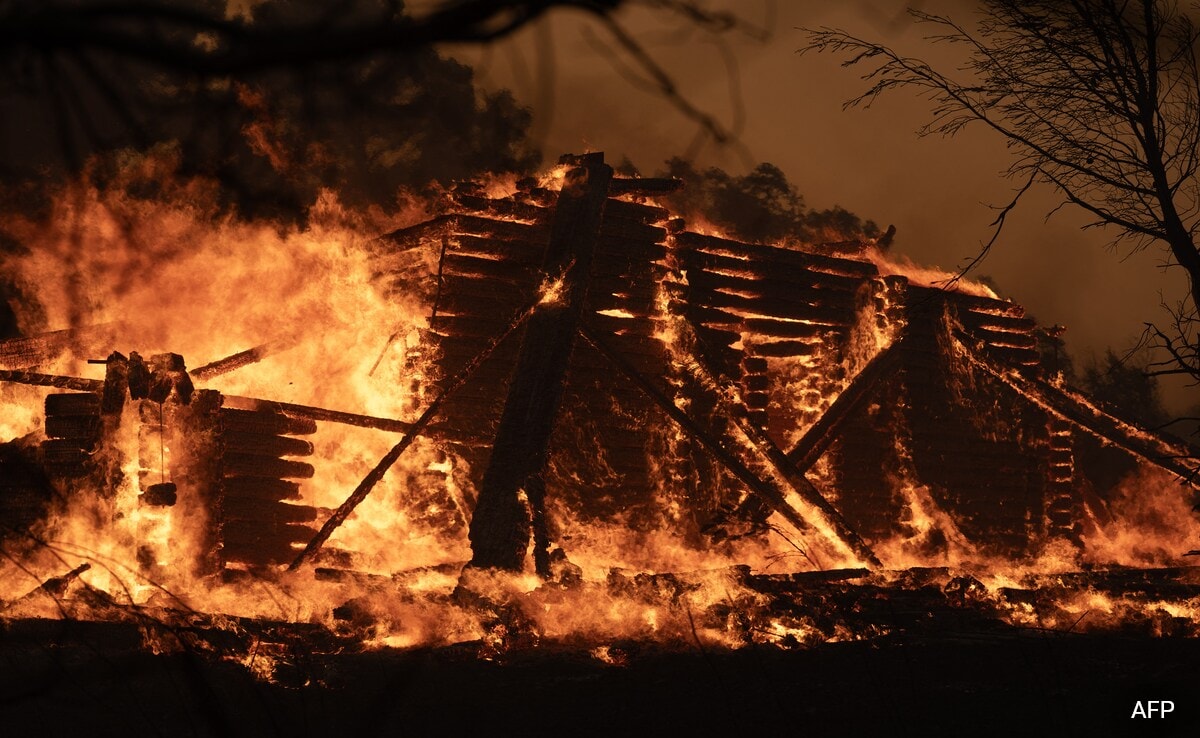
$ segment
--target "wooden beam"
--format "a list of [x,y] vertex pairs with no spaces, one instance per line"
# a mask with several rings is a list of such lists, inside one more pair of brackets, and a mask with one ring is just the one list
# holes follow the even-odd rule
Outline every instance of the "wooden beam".
[[293,337],[262,344],[209,363],[191,370],[189,374],[195,378],[201,380],[211,379],[259,361],[275,353],[289,349],[296,345],[298,340]]
[[533,313],[537,305],[531,305],[516,315],[507,330],[495,338],[471,361],[464,366],[444,385],[444,389],[429,405],[419,418],[411,424],[404,437],[390,450],[361,482],[351,494],[324,523],[321,528],[289,566],[289,570],[294,571],[320,550],[329,537],[367,496],[415,439],[424,433],[450,397],[463,386],[481,364],[522,325],[526,322]]
[[76,391],[101,393],[104,389],[104,380],[98,380],[17,370],[0,370],[0,381],[10,382],[30,385],[51,387]]
[[1194,486],[1200,486],[1200,452],[1182,443],[1173,443],[1149,431],[1137,427],[1098,408],[1084,396],[1066,387],[1058,387],[1044,381],[1027,376],[1014,369],[998,366],[975,349],[971,338],[955,332],[954,337],[970,363],[1036,405],[1105,441],[1121,448],[1133,455],[1176,474],[1185,482]]
[[617,370],[644,391],[675,423],[696,440],[724,466],[798,530],[803,532],[812,531],[812,526],[787,502],[785,492],[774,482],[756,475],[717,439],[681,409],[662,391],[633,367],[625,358],[611,348],[598,332],[584,323],[581,327],[582,336],[614,365]]
[[883,566],[866,542],[850,527],[841,514],[804,475],[805,469],[798,468],[765,432],[749,421],[741,407],[733,405],[727,398],[738,394],[737,390],[711,372],[699,361],[694,361],[687,372],[706,394],[716,400],[717,409],[721,412],[723,421],[742,435],[751,444],[748,450],[766,461],[771,468],[815,513],[835,539],[852,551],[862,562],[878,567]]
[[251,410],[274,411],[293,417],[325,422],[331,422],[397,433],[405,433],[412,427],[410,423],[398,420],[345,412],[310,406],[261,399],[236,396],[225,396],[227,407]]
[[7,339],[0,342],[0,367],[8,369],[26,369],[43,364],[55,358],[68,349],[74,349],[77,354],[100,350],[100,346],[110,343],[113,332],[119,328],[118,323],[109,323],[47,332],[31,336]]
[[[541,265],[544,276],[560,281],[557,299],[547,299],[529,320],[469,530],[472,552],[470,566],[518,571],[522,568],[534,521],[544,520],[544,511],[537,509],[540,494],[530,494],[529,485],[538,490],[538,477],[545,467],[550,439],[563,392],[564,381],[575,336],[586,297],[592,259],[601,225],[612,172],[599,153],[575,158],[557,200],[548,245]],[[544,530],[533,534],[541,542],[545,540]]]
[[855,377],[830,406],[786,455],[790,462],[802,473],[807,471],[820,457],[836,437],[842,424],[869,396],[871,391],[884,379],[888,377],[898,361],[903,339],[894,342],[875,356]]
[[608,194],[615,196],[625,194],[664,194],[676,191],[684,187],[683,180],[676,178],[629,178],[613,177],[609,187]]

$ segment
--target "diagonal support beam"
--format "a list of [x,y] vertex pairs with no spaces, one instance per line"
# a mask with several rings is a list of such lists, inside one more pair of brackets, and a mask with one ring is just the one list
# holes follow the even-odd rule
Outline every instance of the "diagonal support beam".
[[974,348],[971,338],[956,333],[952,338],[963,351],[969,363],[1045,410],[1078,426],[1104,441],[1112,443],[1145,460],[1180,476],[1183,481],[1194,486],[1200,485],[1200,464],[1194,467],[1185,462],[1190,459],[1193,463],[1200,461],[1196,451],[1182,444],[1172,443],[1148,431],[1136,427],[1099,409],[1083,396],[1066,388],[1059,388],[1041,380],[1029,377],[1009,368],[1001,368]]
[[859,408],[879,383],[888,376],[897,365],[904,340],[902,337],[880,352],[859,372],[848,386],[786,455],[798,471],[805,472],[817,461],[836,437],[839,429],[844,421]]
[[775,473],[782,477],[803,502],[812,507],[828,531],[865,563],[878,567],[882,564],[867,544],[845,520],[841,514],[804,475],[804,470],[797,466],[775,443],[768,435],[749,421],[742,407],[733,404],[726,398],[738,395],[737,391],[727,382],[720,379],[699,361],[693,361],[689,368],[692,375],[709,395],[715,398],[724,415],[724,419],[735,427],[747,440],[758,455],[766,460]]
[[368,495],[409,446],[425,431],[452,394],[463,386],[485,360],[526,322],[538,306],[534,304],[519,312],[504,332],[495,338],[451,379],[440,394],[429,405],[419,418],[409,426],[405,435],[378,463],[360,483],[347,499],[339,506],[303,550],[288,567],[288,571],[294,571],[319,551],[330,536]]
[[[739,458],[709,432],[677,406],[670,398],[606,343],[596,330],[584,322],[581,327],[582,336],[625,376],[637,385],[675,422],[698,441],[721,463],[753,492],[799,531],[810,531],[814,528],[788,501],[786,492],[777,480],[756,474]],[[742,432],[758,453],[767,457],[771,464],[802,499],[819,511],[835,538],[862,560],[875,566],[880,566],[880,562],[870,549],[842,520],[839,526],[840,516],[806,479],[798,484],[793,478],[802,476],[784,471],[790,466],[782,452],[774,444],[759,438],[750,424],[730,415],[738,430]],[[775,448],[775,454],[768,453],[765,448]]]

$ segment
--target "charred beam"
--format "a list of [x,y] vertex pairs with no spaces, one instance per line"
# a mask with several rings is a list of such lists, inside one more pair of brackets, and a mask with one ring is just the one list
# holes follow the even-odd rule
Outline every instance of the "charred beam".
[[[586,296],[591,263],[601,225],[612,170],[598,153],[576,158],[576,166],[568,172],[557,203],[548,246],[542,264],[543,273],[563,280],[559,300],[542,305],[529,321],[469,531],[472,550],[471,567],[520,570],[531,535],[531,517],[519,495],[545,467],[549,441],[562,395],[564,380]],[[543,512],[534,508],[532,518],[540,521]],[[528,501],[536,506],[535,496],[526,492]],[[534,534],[541,541],[544,533]]]
[[864,562],[879,567],[881,563],[870,548],[857,532],[850,527],[841,514],[804,475],[804,470],[797,467],[766,433],[749,421],[740,407],[732,406],[726,398],[731,395],[729,386],[697,362],[689,368],[692,376],[709,396],[717,398],[717,403],[723,414],[723,420],[730,429],[740,433],[749,443],[754,452],[766,460],[773,471],[784,480],[806,505],[810,506],[836,539]]
[[39,386],[53,387],[61,389],[67,389],[75,391],[101,393],[104,387],[104,381],[60,375],[47,374],[20,370],[0,370],[0,381]]
[[[318,421],[330,422],[391,432],[406,433],[412,424],[398,420],[325,409],[317,407],[252,398],[233,396],[226,396],[226,404],[248,410],[273,411],[297,420]],[[314,430],[301,432],[310,433],[316,431],[313,425]]]
[[879,353],[864,367],[847,387],[787,454],[788,459],[802,472],[807,471],[820,457],[836,437],[841,426],[868,397],[878,384],[888,376],[898,361],[903,339],[895,342]]
[[715,254],[723,254],[764,263],[775,262],[788,265],[803,267],[840,276],[859,278],[870,278],[878,276],[878,268],[872,263],[815,254],[760,244],[751,244],[718,237],[686,232],[676,235],[676,242],[684,247]]
[[108,342],[108,333],[115,329],[115,324],[103,324],[94,326],[53,331],[31,336],[0,341],[0,367],[11,369],[25,369],[43,364],[53,359],[68,349],[73,348],[78,352],[89,352]]
[[613,177],[609,185],[608,194],[615,196],[626,194],[662,194],[674,192],[682,188],[684,184],[681,179],[673,178],[629,178]]
[[297,341],[293,338],[265,343],[231,355],[194,369],[189,372],[194,378],[201,380],[211,379],[259,361],[275,353],[289,349],[296,345]]
[[418,419],[411,424],[405,435],[379,462],[351,494],[324,523],[321,528],[289,566],[289,570],[295,570],[320,550],[329,537],[370,493],[386,473],[415,439],[425,432],[446,402],[454,392],[463,386],[481,364],[532,315],[537,305],[531,305],[514,317],[508,329],[490,342],[481,352],[446,383],[442,392],[430,404]]
[[76,567],[63,575],[49,578],[32,590],[0,608],[0,612],[7,610],[40,594],[46,594],[57,600],[65,595],[68,586],[80,576],[91,568],[90,564],[85,562]]
[[1138,428],[1101,410],[1081,396],[1064,387],[1060,388],[1041,380],[1026,376],[1015,370],[999,367],[972,347],[969,337],[956,335],[955,339],[963,349],[970,363],[1044,409],[1071,422],[1106,442],[1114,444],[1147,461],[1177,474],[1185,481],[1193,485],[1200,483],[1200,466],[1194,467],[1185,462],[1197,460],[1197,452],[1180,444],[1172,443],[1143,429]]
[[600,334],[585,323],[580,327],[583,337],[604,356],[628,379],[638,386],[677,424],[694,438],[734,475],[796,528],[801,531],[809,531],[813,527],[787,502],[785,493],[770,481],[763,479],[756,475],[719,441],[712,437],[710,433],[678,407],[670,398],[626,361],[622,356],[610,348]]

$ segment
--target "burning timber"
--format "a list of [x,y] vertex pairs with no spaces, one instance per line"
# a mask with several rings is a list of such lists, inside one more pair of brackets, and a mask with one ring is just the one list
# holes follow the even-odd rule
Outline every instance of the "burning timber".
[[[1200,579],[1181,557],[1197,541],[1168,538],[1169,561],[1138,565],[1081,556],[1096,539],[1136,548],[1139,534],[1156,535],[1163,521],[1128,515],[1123,484],[1136,477],[1170,481],[1169,497],[1186,508],[1197,484],[1196,450],[1117,417],[1040,369],[1035,324],[1016,304],[994,297],[943,290],[882,269],[868,247],[834,255],[695,232],[652,199],[680,182],[617,177],[599,154],[565,158],[558,175],[495,198],[467,185],[453,192],[440,217],[377,238],[370,247],[375,287],[397,306],[418,300],[423,308],[395,384],[415,386],[412,413],[401,419],[224,392],[219,380],[296,350],[304,335],[275,338],[191,369],[179,354],[127,352],[117,323],[0,342],[0,382],[41,389],[41,427],[0,447],[0,537],[32,573],[0,581],[0,618],[9,623],[61,618],[135,626],[149,648],[221,656],[224,642],[248,669],[282,680],[305,643],[328,654],[465,642],[489,660],[552,643],[620,663],[632,642],[797,648],[848,640],[885,640],[954,632],[1001,640],[1026,629],[1196,637]],[[341,534],[382,486],[399,476],[405,494],[395,512],[430,539],[461,542],[457,556],[398,570],[381,566],[380,544]],[[382,435],[389,445],[331,505],[313,493],[319,473],[344,462],[341,446],[322,441],[345,427]],[[625,566],[623,546],[669,539],[663,567]],[[117,533],[102,549],[62,542],[64,525]],[[104,378],[50,371],[64,354],[92,359]],[[268,615],[255,588],[280,588]],[[386,548],[425,545],[384,532]]]

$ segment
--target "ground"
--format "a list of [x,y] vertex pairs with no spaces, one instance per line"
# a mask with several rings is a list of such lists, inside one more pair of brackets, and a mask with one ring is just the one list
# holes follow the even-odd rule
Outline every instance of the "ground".
[[[624,665],[611,665],[591,656],[586,648],[551,643],[508,653],[497,660],[480,659],[479,644],[416,650],[341,651],[336,641],[296,640],[268,683],[237,662],[191,651],[154,655],[136,624],[27,620],[8,622],[0,633],[0,721],[15,735],[297,736],[487,734],[558,735],[753,735],[834,735],[1193,736],[1200,733],[1200,639],[1079,634],[1013,629],[965,635],[899,636],[789,650],[760,646],[729,652],[685,644],[612,643],[608,655]],[[1175,710],[1166,717],[1131,718],[1137,700],[1170,700]]]

